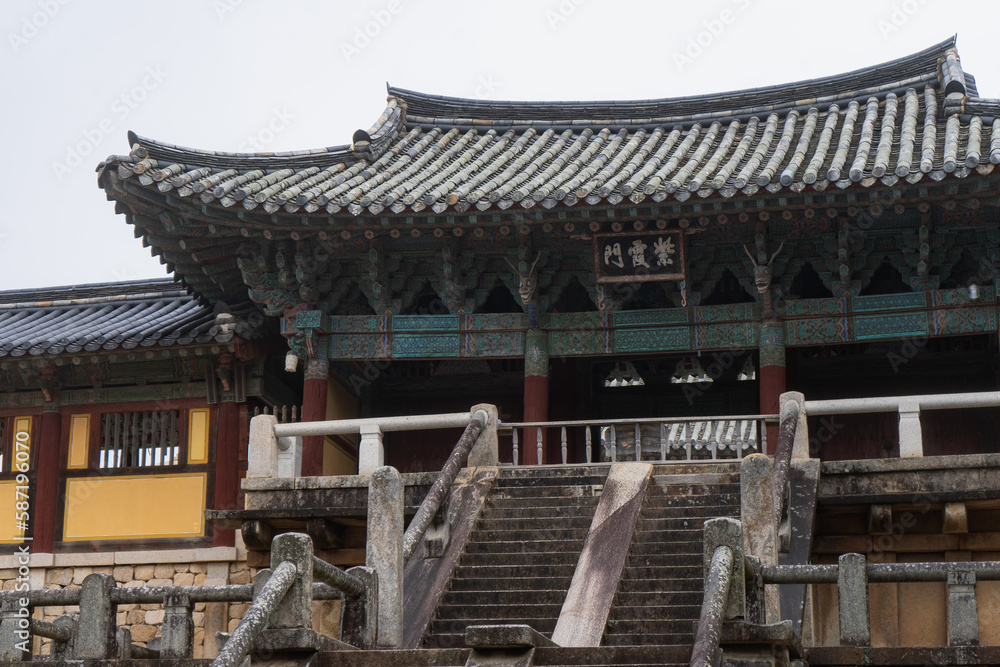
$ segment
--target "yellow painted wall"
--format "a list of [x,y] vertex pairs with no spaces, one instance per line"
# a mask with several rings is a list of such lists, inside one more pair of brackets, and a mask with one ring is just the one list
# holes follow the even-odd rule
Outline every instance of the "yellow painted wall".
[[69,469],[87,468],[89,443],[90,415],[86,414],[71,415],[67,465]]
[[23,531],[17,528],[17,502],[26,500],[23,495],[18,499],[17,492],[18,483],[14,480],[0,482],[0,543],[22,543]]
[[204,510],[206,506],[207,473],[78,478],[67,480],[66,503],[63,539],[69,541],[111,539],[184,537],[202,536],[204,532]]
[[209,409],[189,409],[188,450],[188,464],[208,463],[209,439]]

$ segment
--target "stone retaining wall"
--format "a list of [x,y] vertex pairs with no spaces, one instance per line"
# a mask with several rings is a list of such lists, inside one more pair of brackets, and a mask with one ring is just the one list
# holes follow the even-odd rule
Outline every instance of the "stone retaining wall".
[[[247,565],[245,550],[233,548],[195,549],[69,554],[31,554],[29,566],[30,587],[56,589],[79,588],[86,576],[94,572],[111,574],[120,587],[250,584],[257,570]],[[195,603],[193,612],[194,630],[194,658],[208,658],[216,656],[215,632],[233,631],[248,608],[249,603]],[[165,613],[161,604],[123,604],[118,607],[117,624],[130,629],[133,643],[144,646],[157,635]],[[18,571],[17,556],[0,556],[0,582],[3,590],[14,590],[17,586]],[[59,607],[51,606],[36,609],[34,616],[51,622],[60,615],[78,613],[78,606]],[[48,640],[36,639],[36,652],[48,653]]]

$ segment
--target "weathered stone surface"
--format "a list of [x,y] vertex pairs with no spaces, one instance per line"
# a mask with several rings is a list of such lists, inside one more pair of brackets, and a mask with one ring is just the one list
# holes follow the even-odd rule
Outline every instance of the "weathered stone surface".
[[148,580],[154,577],[155,566],[151,565],[139,565],[135,566],[133,575],[135,579],[144,580]]
[[72,570],[68,568],[55,568],[48,571],[48,575],[47,576],[49,585],[58,586],[64,586],[72,583]]
[[194,585],[195,575],[189,572],[182,572],[176,574],[173,579],[173,585],[178,586],[190,586]]
[[131,625],[145,624],[145,616],[147,612],[140,610],[132,610],[127,612],[126,613],[126,623]]
[[473,415],[479,410],[485,411],[488,416],[488,420],[472,448],[469,454],[467,466],[472,467],[486,466],[493,467],[497,466],[499,461],[499,451],[497,428],[499,419],[497,406],[489,404],[477,404],[470,409]]
[[845,554],[839,557],[838,579],[840,636],[842,645],[859,646],[868,646],[871,642],[869,616],[868,582],[865,557],[859,554]]
[[553,641],[562,646],[599,646],[618,585],[652,470],[651,464],[631,462],[612,465],[576,567],[552,637]]
[[130,566],[117,566],[113,568],[113,576],[116,581],[122,584],[124,584],[134,579],[134,568]]
[[[758,557],[762,566],[777,564],[777,537],[775,521],[776,511],[772,458],[756,453],[743,459],[740,468],[741,498],[741,519],[745,553]],[[767,622],[776,622],[780,620],[779,593],[777,586],[765,586],[765,618]]]
[[716,548],[720,546],[728,546],[733,554],[732,573],[727,605],[723,616],[724,620],[744,618],[746,608],[744,542],[740,522],[734,519],[724,518],[716,518],[705,521],[703,544],[703,571],[707,583]]
[[157,579],[172,579],[176,571],[175,567],[172,565],[161,564],[154,567],[154,577]]
[[379,648],[401,648],[403,639],[403,542],[404,520],[403,488],[398,470],[389,466],[377,468],[372,474],[369,487],[366,564],[376,572],[378,579],[379,596],[378,605],[378,629],[377,644]]
[[83,581],[80,606],[87,611],[80,615],[75,644],[75,658],[80,659],[112,659],[115,655],[115,629],[116,608],[110,599],[110,592],[115,585],[112,575],[92,574]]
[[979,644],[979,628],[976,593],[976,575],[970,571],[953,571],[948,573],[948,616],[949,646],[975,646]]
[[140,643],[144,643],[148,642],[156,636],[156,628],[149,625],[134,625],[130,628],[132,635],[132,641]]
[[82,583],[86,576],[93,573],[94,569],[90,567],[78,567],[73,569],[72,581],[70,582],[78,585],[82,585]]
[[530,648],[542,646],[559,646],[556,642],[546,637],[529,626],[530,625],[493,625],[471,626],[466,629],[465,640],[466,646],[479,649],[492,648]]

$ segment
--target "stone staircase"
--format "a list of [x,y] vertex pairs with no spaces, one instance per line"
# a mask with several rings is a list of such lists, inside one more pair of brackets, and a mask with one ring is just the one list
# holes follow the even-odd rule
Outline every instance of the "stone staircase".
[[424,648],[456,648],[464,646],[464,634],[466,626],[489,624],[527,624],[549,637],[555,626],[609,469],[605,466],[503,468],[464,550],[422,643]]
[[693,623],[698,619],[703,595],[703,570],[702,537],[704,520],[717,517],[740,517],[740,487],[738,462],[693,465],[658,466],[650,483],[602,641],[603,646],[672,645],[690,645],[693,641]]

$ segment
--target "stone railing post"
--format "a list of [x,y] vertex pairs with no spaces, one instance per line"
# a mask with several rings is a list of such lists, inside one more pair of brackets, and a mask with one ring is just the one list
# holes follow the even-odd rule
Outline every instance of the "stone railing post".
[[5,600],[0,603],[0,663],[30,660],[32,647],[31,616],[31,607],[20,605],[20,600]]
[[80,613],[75,644],[75,659],[80,660],[110,660],[116,657],[116,619],[117,605],[111,601],[111,591],[117,586],[112,574],[92,573],[83,580],[81,588]]
[[378,629],[378,613],[379,595],[378,574],[370,567],[354,567],[347,570],[347,573],[356,577],[364,583],[364,592],[355,597],[344,596],[341,619],[341,640],[362,649],[376,649],[379,634]]
[[[770,457],[764,455],[756,454],[743,459],[740,466],[741,528],[743,535],[743,546],[747,554],[757,557],[762,566],[777,565],[777,531],[778,527],[775,523],[775,510],[774,469]],[[778,587],[773,586],[765,586],[764,607],[766,622],[776,622],[780,616]]]
[[974,571],[953,570],[948,573],[948,639],[949,646],[979,646],[977,602],[975,592],[976,576]]
[[[290,561],[296,568],[298,575],[274,611],[268,624],[269,628],[312,628],[313,543],[307,535],[299,533],[285,533],[275,537],[271,545],[271,566],[270,571],[274,571],[283,561]],[[260,576],[266,571],[261,571],[254,580],[255,594],[266,582],[266,578]]]
[[704,577],[707,583],[712,562],[717,547],[726,546],[731,550],[733,555],[732,575],[726,604],[722,620],[744,619],[746,615],[746,602],[744,537],[740,521],[729,518],[714,518],[706,521],[704,525],[703,555]]
[[61,642],[53,641],[51,645],[50,654],[50,660],[55,661],[73,660],[75,656],[74,646],[77,632],[78,615],[75,614],[71,615],[62,615],[55,619],[54,624],[59,627],[67,629],[70,633],[71,639],[67,642]]
[[191,613],[192,605],[187,595],[183,594],[171,594],[164,597],[164,616],[161,628],[161,639],[159,653],[160,659],[184,659],[193,657],[193,643],[194,625]]
[[481,410],[487,414],[488,418],[481,431],[469,454],[467,467],[476,467],[483,466],[494,467],[499,465],[498,425],[499,421],[498,410],[496,406],[489,404],[477,404],[471,408],[470,413],[474,415]]
[[378,621],[377,646],[381,649],[402,648],[403,634],[403,567],[404,489],[400,475],[394,467],[384,466],[374,470],[369,481],[366,565],[377,573],[378,585]]
[[384,465],[384,457],[383,434],[381,427],[376,423],[365,423],[360,428],[359,461],[358,475],[369,474]]
[[284,478],[297,477],[302,476],[303,438],[298,436],[284,437],[277,439],[277,475]]
[[839,556],[838,577],[840,640],[841,646],[870,646],[871,641],[870,628],[868,581],[865,556],[856,552]]
[[795,436],[792,454],[792,459],[810,458],[809,442],[809,438],[804,396],[801,392],[783,392],[779,399],[779,414],[784,414],[784,407],[787,402],[794,402],[798,403],[798,420],[796,426]]
[[920,401],[901,399],[898,406],[899,424],[899,458],[923,457],[922,439],[922,430],[920,420]]
[[277,418],[272,415],[258,415],[251,419],[248,454],[248,477],[278,477],[278,443],[273,427],[277,424]]

